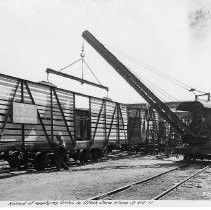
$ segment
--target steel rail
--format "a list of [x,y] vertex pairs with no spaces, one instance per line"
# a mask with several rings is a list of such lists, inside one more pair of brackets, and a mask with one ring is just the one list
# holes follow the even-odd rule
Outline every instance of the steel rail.
[[207,166],[203,168],[189,176],[185,179],[178,183],[172,186],[172,187],[161,193],[155,197],[150,200],[158,200],[173,190],[179,186],[186,182],[190,179],[192,178],[199,173],[200,173],[206,169],[210,167],[208,166]]
[[158,174],[142,180],[135,182],[132,183],[116,189],[102,194],[96,196],[88,199],[89,200],[99,200],[103,198],[114,194],[125,190],[133,186],[146,182],[163,175],[169,173],[173,171],[189,165],[191,164],[184,164],[184,165],[174,168],[164,172]]

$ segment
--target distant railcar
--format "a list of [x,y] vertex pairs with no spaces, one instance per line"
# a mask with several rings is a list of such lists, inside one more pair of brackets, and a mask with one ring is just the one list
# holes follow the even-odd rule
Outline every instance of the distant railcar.
[[[166,147],[169,146],[173,149],[177,146],[181,144],[181,135],[178,134],[171,125],[164,120],[156,111],[146,104],[129,104],[128,107],[128,145],[131,147],[135,147],[135,149],[140,150],[147,152],[166,152]],[[184,122],[187,122],[189,117],[188,112],[184,111],[179,111],[175,108],[182,102],[169,102],[165,104]]]

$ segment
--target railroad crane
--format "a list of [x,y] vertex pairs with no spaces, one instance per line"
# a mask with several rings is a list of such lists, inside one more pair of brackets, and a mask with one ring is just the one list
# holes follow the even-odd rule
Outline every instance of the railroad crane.
[[[103,57],[116,71],[121,76],[125,79],[130,86],[134,88],[139,95],[145,99],[148,104],[158,112],[160,116],[164,119],[182,136],[183,146],[178,148],[177,149],[178,153],[184,154],[185,158],[195,158],[199,157],[203,159],[207,157],[211,154],[211,145],[210,145],[211,134],[204,135],[204,130],[203,133],[201,129],[203,121],[207,126],[204,127],[208,128],[211,124],[209,116],[211,115],[211,107],[205,105],[198,100],[198,101],[189,102],[189,104],[185,103],[180,104],[179,109],[185,111],[190,111],[192,115],[192,121],[189,127],[187,124],[186,124],[174,113],[150,90],[134,75],[131,71],[100,42],[88,31],[84,31],[81,36]],[[203,114],[200,115],[200,117],[195,117],[199,115],[198,114],[199,109],[194,107],[201,107]],[[196,123],[198,128],[196,130]]]

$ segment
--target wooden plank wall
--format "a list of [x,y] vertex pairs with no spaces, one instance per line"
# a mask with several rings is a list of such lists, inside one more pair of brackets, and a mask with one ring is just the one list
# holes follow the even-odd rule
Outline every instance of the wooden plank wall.
[[[98,99],[94,98],[91,97],[90,99],[91,117],[91,139],[98,140],[104,140],[105,138],[105,106],[106,106],[103,100]],[[100,111],[101,109],[101,113],[100,115]]]
[[146,138],[146,123],[147,125],[146,116],[146,108],[142,107],[129,107],[128,110],[128,121],[129,119],[128,126],[128,140],[130,144],[140,144],[145,142]]
[[[5,121],[7,117],[7,113],[9,112],[7,124],[3,133],[1,132],[2,135],[0,143],[0,146],[5,144],[9,145],[13,145],[14,147],[21,148],[22,142],[21,133],[22,133],[21,129],[21,125],[19,124],[16,125],[12,123],[12,114],[11,110],[10,113],[9,111],[10,107],[11,101],[15,92],[17,84],[18,84],[18,80],[16,79],[9,78],[5,76],[1,76],[0,79],[0,129],[2,132],[2,129],[5,125]],[[21,96],[19,92],[18,94],[17,92],[16,101],[21,100]]]
[[119,128],[120,136],[119,134],[120,141],[128,141],[127,132],[128,119],[127,112],[127,106],[123,104],[119,104],[119,106],[121,110],[121,115],[119,112]]
[[[74,122],[73,118],[74,110],[74,94],[70,92],[57,89],[55,89],[55,91],[58,97],[59,101],[60,102],[57,101],[53,90],[52,93],[52,113],[51,110],[51,92],[50,87],[41,86],[33,84],[29,84],[29,87],[33,96],[47,133],[52,141],[56,141],[56,135],[60,134],[69,146],[71,144],[71,140],[66,126],[62,115],[63,110],[64,115],[70,131],[73,137],[74,137]],[[46,140],[43,130],[40,124],[32,127],[35,131],[33,139],[33,141],[37,141],[45,139]],[[28,142],[32,140],[32,135],[28,135],[30,136],[30,138],[25,140]],[[58,104],[59,102],[62,108],[62,111],[60,109]],[[53,123],[53,133],[51,128],[52,124]],[[53,121],[52,123],[51,120],[51,114],[52,116]]]
[[[55,141],[57,133],[58,134],[62,135],[65,140],[66,140],[67,144],[71,144],[71,140],[66,127],[64,121],[62,114],[55,96],[54,92],[52,90],[52,112],[51,109],[51,87],[26,81],[28,86],[44,125],[45,130],[51,141]],[[24,145],[25,149],[32,149],[49,148],[46,136],[42,127],[39,120],[37,125],[24,124],[24,128],[22,124],[12,123],[12,112],[10,112],[3,134],[0,141],[0,146],[6,146],[11,149],[18,149],[22,148],[24,138]],[[10,107],[12,98],[14,94],[16,85],[18,81],[20,81],[14,100],[14,102],[23,102],[29,104],[33,104],[32,100],[25,84],[23,80],[22,80],[1,75],[0,79],[0,129],[2,132],[5,122],[5,117],[6,117]],[[72,92],[64,91],[59,89],[55,89],[65,117],[67,123],[70,131],[74,137],[74,119],[73,115],[74,105],[74,95]],[[20,96],[23,90],[23,98]],[[22,81],[24,86],[20,86]],[[52,123],[51,119],[53,119],[53,128]]]
[[158,121],[159,117],[158,113],[154,110],[150,110],[150,111],[142,106],[138,107],[131,107],[128,109],[128,113],[129,123],[128,128],[129,140],[130,144],[141,144],[146,143],[146,142],[150,144],[152,143],[156,143],[158,135],[156,135],[156,128],[159,129]]
[[158,135],[159,129],[158,125],[159,120],[159,116],[157,112],[154,109],[150,108],[147,110],[146,123],[146,127],[145,125],[146,131],[145,130],[146,134],[146,137],[145,142],[147,142],[149,144],[157,144],[158,142]]
[[[126,141],[127,139],[127,109],[126,105],[116,103],[116,102],[109,101],[105,101],[101,99],[91,98],[90,97],[91,103],[91,126],[92,140],[94,136],[94,140],[99,140],[103,141],[107,139],[107,141]],[[121,112],[118,110],[121,109]],[[118,126],[119,124],[119,128],[118,130]],[[118,107],[119,104],[119,109]]]
[[[139,144],[144,143],[146,142],[150,144],[154,143],[165,144],[168,139],[169,139],[170,135],[171,125],[161,118],[157,112],[153,109],[152,109],[149,114],[148,109],[150,108],[145,105],[147,104],[136,104],[132,105],[128,105],[128,118],[129,122],[128,127],[128,140],[130,144]],[[172,102],[170,103],[166,103],[166,105],[170,108],[175,108],[181,103],[179,102]],[[177,115],[180,119],[184,119],[185,122],[187,117],[187,113],[182,113],[178,112]],[[156,124],[158,134],[160,137],[158,140],[158,136],[154,135],[154,141],[153,138],[153,134],[152,129]],[[139,118],[134,122],[135,117]],[[133,133],[131,135],[130,132],[132,129]],[[151,126],[151,131],[146,129],[150,128]],[[155,120],[154,125],[153,124],[153,119]],[[147,114],[146,116],[145,114],[145,110]],[[141,128],[140,130],[140,126],[141,124]],[[155,129],[153,131],[156,132]],[[176,137],[178,138],[178,134]],[[154,112],[154,114],[151,113]],[[138,117],[141,116],[140,118]]]
[[[15,78],[0,74],[0,132],[4,131],[0,139],[0,151],[5,147],[11,150],[22,149],[32,150],[49,149],[48,138],[51,142],[56,140],[56,135],[58,134],[62,135],[68,145],[71,145],[71,139],[68,130],[70,131],[74,140],[74,131],[75,133],[74,122],[75,96],[77,93],[56,88],[54,88],[56,95],[55,94],[52,87]],[[114,102],[83,95],[81,96],[89,97],[90,110],[91,116],[91,140],[114,141],[118,142],[127,140],[127,109],[126,105],[121,104]],[[14,98],[14,102],[21,103],[33,104],[33,99],[43,123],[44,130],[39,119],[37,125],[12,123],[12,101],[18,82],[19,84]],[[8,118],[5,128],[5,119],[8,114]],[[62,112],[60,109],[60,104],[62,108]],[[101,108],[102,108],[101,114],[99,115]],[[46,129],[47,137],[44,131]],[[58,98],[57,102],[56,94]],[[108,133],[110,134],[108,139]]]

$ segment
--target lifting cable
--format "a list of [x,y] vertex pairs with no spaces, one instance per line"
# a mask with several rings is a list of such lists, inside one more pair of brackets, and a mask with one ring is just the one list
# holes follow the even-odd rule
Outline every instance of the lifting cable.
[[158,87],[158,86],[147,80],[146,79],[147,78],[142,78],[146,81],[147,81],[148,85],[149,84],[156,90],[161,94],[167,98],[171,101],[176,101],[174,102],[178,101],[179,101],[179,100],[172,96],[164,90]]
[[137,60],[136,61],[135,63],[139,65],[141,65],[150,71],[156,74],[157,75],[162,77],[173,83],[178,86],[184,89],[189,91],[191,88],[191,87],[182,82],[178,80],[173,78],[166,74],[157,70],[156,68],[149,66],[149,65]]
[[160,95],[163,95],[161,91],[158,90],[160,89],[156,89],[153,84],[154,83],[148,82],[150,81],[146,82],[148,80],[145,81],[138,76],[135,72],[130,69],[129,69],[141,82],[149,88],[152,92],[156,93],[157,96],[159,96],[160,100],[161,98],[164,103],[167,101],[163,98],[164,97]]
[[[116,51],[123,56],[129,60],[140,66],[141,66],[150,71],[156,74],[157,75],[162,77],[168,80],[178,86],[186,90],[191,91],[193,88],[183,82],[180,81],[156,69],[156,68],[149,65],[132,56],[125,53],[119,50],[113,48],[114,47],[109,46],[109,47],[114,49]],[[196,91],[198,90],[193,89]]]
[[[168,101],[166,101],[163,97],[163,95],[167,97],[170,101],[171,102],[179,102],[179,100],[172,96],[171,98],[166,95],[159,90],[165,91],[161,89],[157,86],[145,79],[147,81],[143,81],[139,76],[138,78],[145,84],[146,84],[149,89],[161,99],[163,103],[168,103]],[[177,114],[178,112],[177,108],[176,110],[175,110]],[[167,91],[166,93],[168,94]]]
[[[172,77],[168,75],[145,63],[140,61],[137,59],[132,57],[134,61],[134,63],[135,63],[142,66],[146,69],[147,69],[152,72],[159,76],[160,76],[164,78],[178,86],[188,91],[193,93],[196,97],[197,94],[194,92],[203,93],[201,94],[206,94],[206,92],[203,92],[194,88],[193,88],[190,86],[186,84],[185,83],[173,78]],[[166,90],[165,92],[167,93]]]
[[60,72],[65,69],[73,65],[83,59],[81,58],[68,65],[64,67],[59,70]]
[[86,66],[90,71],[95,78],[98,82],[98,83],[102,85],[102,84],[98,79],[94,73],[89,66],[85,60],[84,61],[84,62]]
[[[140,80],[144,83],[145,83],[149,84],[146,86],[151,86],[154,90],[158,90],[155,92],[158,92],[162,95],[169,99],[171,100],[169,101],[179,101],[179,100],[170,94],[166,91],[156,85],[145,78],[143,77],[142,75],[140,79],[140,77],[139,75],[136,75],[138,74],[130,69],[131,72]],[[165,102],[166,102],[161,96],[160,98]],[[143,78],[142,80],[141,78],[142,78]]]
[[[167,98],[171,101],[180,101],[177,99],[166,91],[162,89],[153,83],[148,80],[142,76],[142,78],[156,90],[161,94]],[[140,77],[139,78],[140,80]]]
[[160,90],[156,90],[153,86],[148,83],[147,83],[140,79],[142,82],[143,83],[147,85],[148,89],[150,89],[156,96],[157,94],[157,98],[158,96],[162,101],[162,102],[166,103],[167,101],[163,98],[164,97],[160,95],[163,95],[159,93],[162,93],[158,91]]
[[[81,76],[83,80],[84,78],[84,63],[85,65],[97,81],[101,86],[102,84],[92,70],[89,66],[87,62],[85,61],[84,46],[84,40],[83,38],[82,45],[81,53],[80,56],[82,57],[72,63],[58,70],[60,71],[60,72],[72,66],[80,61],[82,62],[81,65],[82,72]],[[108,96],[108,92],[107,90],[107,94]]]
[[84,56],[85,58],[84,49],[84,38],[82,41],[82,47],[80,57],[81,55],[82,65],[81,63],[82,67],[81,65],[82,71],[82,79],[84,79]]
[[138,65],[143,67],[156,75],[164,78],[172,83],[173,83],[181,88],[185,89],[186,91],[191,92],[195,95],[195,99],[197,95],[198,96],[202,96],[195,93],[197,92],[203,95],[208,95],[208,100],[209,102],[210,93],[205,92],[198,90],[194,88],[193,88],[187,84],[176,79],[160,71],[154,67],[151,66],[130,55],[127,54],[110,46],[110,48],[113,48],[116,52],[120,54],[129,60]]

